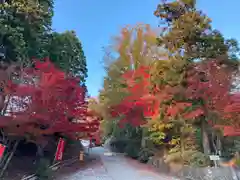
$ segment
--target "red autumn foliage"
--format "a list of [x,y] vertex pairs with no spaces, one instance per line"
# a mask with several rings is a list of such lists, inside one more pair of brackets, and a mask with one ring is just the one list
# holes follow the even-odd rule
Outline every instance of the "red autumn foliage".
[[171,104],[171,105],[167,107],[167,113],[166,111],[167,116],[175,117],[177,115],[181,112],[187,107],[192,106],[192,104],[190,103],[186,103],[180,102],[176,103],[178,102],[174,103]]
[[[222,117],[231,117],[232,124],[239,122],[240,102],[240,94],[238,93],[231,95],[230,92],[232,84],[232,69],[216,60],[210,60],[205,62],[197,63],[187,72],[187,86],[183,89],[179,86],[174,86],[174,87],[166,85],[165,87],[157,88],[157,87],[153,90],[149,90],[150,82],[150,76],[148,72],[148,67],[141,67],[134,71],[130,71],[123,75],[127,85],[127,90],[129,94],[118,106],[113,107],[113,116],[125,116],[119,123],[129,123],[136,126],[145,123],[144,117],[152,117],[160,115],[159,114],[160,103],[162,112],[163,110],[165,121],[170,117],[175,117],[180,115],[186,119],[194,119],[203,115],[207,116],[209,111],[216,112]],[[185,98],[186,101],[182,100],[180,101],[173,101],[173,96],[180,92]],[[193,105],[192,102],[201,101],[205,102],[193,109],[186,111],[185,110]],[[167,100],[172,102],[169,104],[162,104],[162,102]]]
[[92,114],[87,111],[87,104],[85,100],[85,95],[86,89],[80,86],[80,81],[77,79],[67,75],[55,67],[50,61],[46,60],[47,61],[36,61],[34,68],[23,69],[20,81],[17,82],[11,81],[5,86],[4,91],[8,100],[5,102],[7,106],[5,115],[0,118],[0,127],[4,128],[6,132],[16,135],[21,135],[30,134],[36,136],[53,134],[57,132],[73,137],[75,137],[76,132],[85,132],[90,135],[98,130],[99,122],[97,118],[89,120]]
[[214,125],[214,128],[219,129],[221,129],[223,131],[223,135],[226,136],[240,136],[240,128],[237,128],[233,126],[228,126],[224,125],[226,126],[222,125]]
[[194,67],[194,73],[190,73],[189,76],[188,82],[190,85],[187,90],[187,95],[192,98],[198,99],[199,98],[203,99],[205,103],[204,106],[205,113],[208,113],[205,111],[213,111],[219,114],[221,117],[226,119],[226,124],[231,124],[232,126],[239,127],[240,123],[239,118],[240,120],[240,94],[238,91],[231,95],[231,90],[233,82],[233,69],[227,65],[223,64],[216,60],[213,60],[206,63],[202,63],[198,64]]
[[240,94],[239,92],[231,95],[230,96],[229,101],[224,110],[224,114],[226,119],[228,120],[231,119],[234,124],[231,126],[216,125],[213,127],[218,128],[219,128],[223,130],[224,136],[239,136],[240,134],[239,122],[240,116]]
[[231,88],[233,81],[232,82],[233,75],[232,77],[233,70],[229,67],[220,63],[216,59],[207,63],[203,63],[199,64],[194,67],[195,75],[190,74],[191,78],[189,78],[191,86],[189,86],[187,93],[196,96],[191,96],[197,99],[198,98],[202,98],[205,103],[204,109],[208,111],[213,111],[219,114],[223,118],[226,120],[225,125],[220,125],[212,123],[210,124],[216,128],[222,128],[224,136],[239,136],[240,116],[240,93],[238,92],[231,94]]
[[123,116],[123,117],[120,122],[121,126],[127,123],[128,123],[134,126],[139,126],[145,123],[144,120],[144,115],[148,116],[150,115],[151,116],[154,112],[153,107],[154,109],[154,105],[151,107],[149,103],[147,103],[146,96],[150,93],[149,89],[150,83],[149,78],[148,67],[143,66],[139,68],[138,69],[129,71],[124,74],[123,77],[127,85],[127,89],[126,89],[129,94],[120,104],[112,108],[112,116],[114,117]]
[[204,115],[204,110],[203,112],[202,108],[198,108],[190,112],[184,114],[183,117],[186,119],[192,119],[200,117],[202,115]]
[[[149,71],[148,67],[141,67],[138,69],[130,71],[123,75],[127,85],[127,90],[129,94],[120,104],[114,107],[113,108],[112,117],[123,116],[120,122],[120,126],[128,123],[134,126],[139,126],[145,123],[144,118],[153,118],[159,116],[160,112],[160,106],[162,102],[167,100],[171,100],[176,92],[177,92],[175,87],[165,86],[164,88],[151,90],[150,88],[150,78]],[[181,102],[172,102],[171,106],[167,105],[162,105],[161,109],[163,109],[165,121],[170,117],[174,117],[181,113],[188,118],[194,118],[201,115],[199,108],[190,114],[183,111],[188,107],[193,105],[191,103]]]
[[203,99],[205,103],[205,108],[211,110],[211,111],[222,112],[227,104],[230,98],[229,93],[231,89],[232,83],[232,70],[231,70],[225,65],[220,64],[217,60],[208,60],[210,61],[200,63],[195,65],[189,72],[188,77],[188,87],[186,92],[186,96],[193,99]]
[[239,92],[231,95],[230,96],[229,101],[224,110],[225,113],[232,113],[236,114],[234,113],[240,114],[240,94]]

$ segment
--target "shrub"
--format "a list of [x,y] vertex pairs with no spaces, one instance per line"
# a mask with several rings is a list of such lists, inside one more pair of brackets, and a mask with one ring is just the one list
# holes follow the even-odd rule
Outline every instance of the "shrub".
[[50,168],[49,169],[50,161],[50,160],[46,158],[41,158],[43,159],[40,159],[36,173],[37,179],[40,180],[46,180],[51,179],[51,172],[52,172]]
[[129,140],[126,146],[125,151],[126,155],[127,155],[132,158],[137,159],[139,157],[139,153],[141,148],[141,144],[140,142],[136,142]]
[[117,152],[124,153],[125,149],[127,145],[127,140],[122,140],[116,139],[118,140],[115,140],[110,143],[111,149],[113,152]]
[[165,160],[166,163],[169,164],[172,162],[177,163],[183,163],[183,164],[192,166],[197,167],[205,167],[209,165],[210,163],[209,157],[207,156],[203,153],[198,151],[190,150],[186,150],[182,153],[179,151],[178,151],[168,154]]
[[145,148],[141,150],[138,155],[138,160],[143,163],[147,163],[148,162],[150,157],[154,156],[154,152],[152,150]]

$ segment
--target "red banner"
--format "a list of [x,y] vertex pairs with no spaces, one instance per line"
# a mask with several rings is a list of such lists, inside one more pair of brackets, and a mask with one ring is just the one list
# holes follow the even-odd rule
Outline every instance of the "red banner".
[[60,161],[62,160],[63,154],[65,143],[64,139],[60,138],[58,143],[57,150],[55,156],[55,160]]
[[0,144],[0,159],[3,157],[6,147],[5,145]]

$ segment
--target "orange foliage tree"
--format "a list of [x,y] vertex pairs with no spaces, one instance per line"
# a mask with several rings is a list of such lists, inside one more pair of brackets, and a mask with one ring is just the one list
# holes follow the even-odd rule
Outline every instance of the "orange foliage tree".
[[[122,76],[127,87],[122,90],[129,93],[128,94],[119,105],[112,107],[112,113],[113,117],[122,117],[120,123],[121,127],[125,124],[130,124],[134,126],[140,126],[149,123],[146,119],[155,119],[160,116],[162,121],[167,123],[174,119],[184,119],[184,123],[190,125],[200,120],[200,117],[204,117],[204,121],[209,122],[210,125],[227,124],[231,123],[231,125],[239,123],[239,97],[238,93],[234,94],[231,94],[232,83],[234,68],[216,59],[212,59],[194,64],[187,69],[184,80],[179,84],[172,86],[167,84],[156,86],[151,81],[150,67],[142,66],[134,70],[130,70]],[[218,117],[216,118],[213,123],[212,114]]]

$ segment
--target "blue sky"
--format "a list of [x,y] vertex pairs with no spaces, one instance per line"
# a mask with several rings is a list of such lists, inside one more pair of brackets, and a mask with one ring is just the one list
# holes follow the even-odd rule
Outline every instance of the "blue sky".
[[[110,44],[111,37],[119,34],[122,27],[126,25],[133,25],[140,23],[150,24],[154,27],[157,27],[158,23],[158,19],[154,17],[153,12],[160,0],[85,0],[56,0],[55,7],[55,14],[53,20],[53,29],[59,32],[67,30],[75,30],[82,43],[87,60],[88,70],[88,75],[87,84],[89,92],[91,96],[97,96],[99,91],[102,86],[104,74],[105,74],[102,63],[103,55],[104,57],[103,47]],[[240,0],[230,0],[226,1],[222,0],[198,0],[198,7],[204,11],[213,21],[213,27],[220,30],[226,37],[233,37],[240,41],[240,22],[239,24],[240,16],[239,10],[240,4]]]

